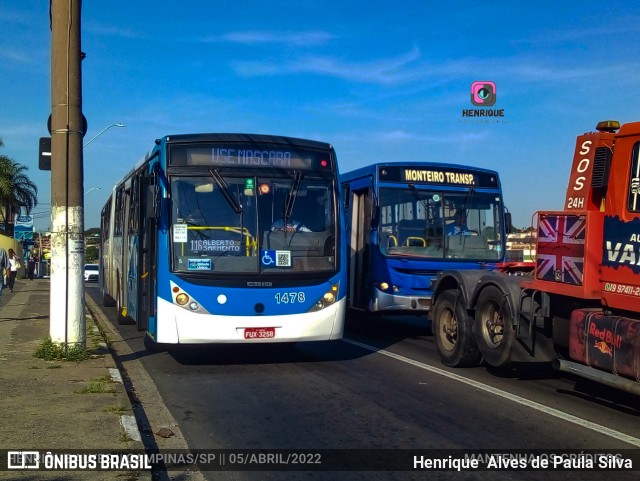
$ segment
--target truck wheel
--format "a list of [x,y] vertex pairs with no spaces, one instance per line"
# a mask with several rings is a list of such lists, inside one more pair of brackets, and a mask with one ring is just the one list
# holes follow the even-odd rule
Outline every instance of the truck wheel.
[[474,320],[468,316],[462,297],[457,290],[449,290],[442,293],[438,298],[433,315],[432,328],[437,349],[443,364],[452,367],[468,367],[478,365],[481,361],[481,355],[476,344],[474,334]]
[[509,363],[511,359],[511,350],[515,335],[513,325],[514,315],[508,302],[502,291],[494,286],[489,286],[481,292],[478,298],[475,320],[476,321],[475,332],[478,347],[485,361],[492,366],[498,367]]

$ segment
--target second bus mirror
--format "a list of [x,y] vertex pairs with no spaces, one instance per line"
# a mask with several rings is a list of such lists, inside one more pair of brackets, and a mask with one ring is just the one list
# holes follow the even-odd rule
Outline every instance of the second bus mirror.
[[371,227],[372,229],[376,229],[378,227],[380,214],[380,208],[376,206],[374,206],[371,211]]
[[508,234],[512,233],[513,229],[511,214],[510,212],[505,212],[504,216],[505,228],[505,232]]

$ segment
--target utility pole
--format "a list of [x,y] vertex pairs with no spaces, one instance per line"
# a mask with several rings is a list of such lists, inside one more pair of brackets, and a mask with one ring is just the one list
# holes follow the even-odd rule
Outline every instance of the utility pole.
[[86,328],[83,274],[84,258],[83,150],[82,143],[86,128],[86,123],[82,114],[81,49],[81,0],[50,0],[50,11],[52,36],[51,65],[52,99],[51,136],[51,202],[52,212],[50,298],[50,335],[53,342],[69,347],[86,348]]

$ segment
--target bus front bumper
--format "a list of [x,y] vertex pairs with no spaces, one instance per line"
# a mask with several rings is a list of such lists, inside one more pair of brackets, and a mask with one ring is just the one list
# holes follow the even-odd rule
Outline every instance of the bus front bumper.
[[[158,300],[158,330],[155,336],[156,342],[171,344],[238,343],[266,343],[335,340],[343,337],[346,300],[342,299],[320,311],[278,316],[222,316],[191,313],[167,301]],[[273,337],[257,338],[247,338],[244,334],[246,329],[265,329],[275,329]]]
[[402,295],[384,292],[376,288],[373,288],[370,304],[370,311],[375,312],[387,312],[417,314],[426,314],[432,307],[431,295],[425,295],[421,296],[413,295]]

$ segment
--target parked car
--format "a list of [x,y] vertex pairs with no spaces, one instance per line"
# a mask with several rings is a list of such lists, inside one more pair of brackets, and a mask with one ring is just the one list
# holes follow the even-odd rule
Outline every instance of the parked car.
[[99,278],[99,264],[85,264],[84,269],[84,280],[87,282],[98,282]]

